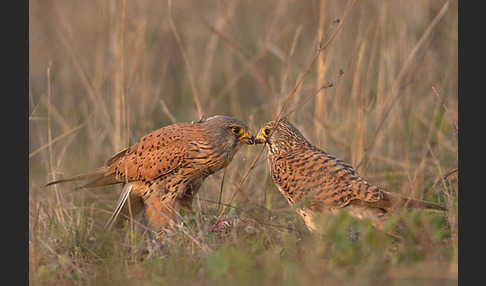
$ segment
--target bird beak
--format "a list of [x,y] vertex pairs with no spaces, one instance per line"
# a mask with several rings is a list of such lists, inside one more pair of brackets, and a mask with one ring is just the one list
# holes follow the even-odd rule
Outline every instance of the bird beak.
[[254,140],[255,142],[253,135],[252,137],[249,131],[246,131],[240,138],[241,141],[249,145],[250,145],[254,144]]
[[255,139],[255,144],[261,144],[266,143],[266,139],[263,134],[263,129],[260,129],[260,130],[257,135]]

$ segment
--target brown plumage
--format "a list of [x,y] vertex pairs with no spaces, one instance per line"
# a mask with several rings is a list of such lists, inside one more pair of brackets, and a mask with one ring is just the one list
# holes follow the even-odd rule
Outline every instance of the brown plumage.
[[311,144],[287,119],[283,118],[276,123],[272,121],[265,124],[258,133],[255,140],[256,145],[265,143],[268,148],[268,160],[273,181],[277,187],[291,205],[298,204],[297,211],[310,231],[314,231],[316,227],[313,217],[317,213],[327,211],[332,212],[341,209],[347,210],[349,214],[360,219],[369,218],[377,228],[381,228],[383,219],[389,213],[398,208],[424,208],[440,210],[446,209],[434,203],[403,197],[393,193],[387,192],[371,184],[364,179],[354,170],[352,166]]
[[157,231],[163,227],[171,224],[174,217],[174,211],[181,207],[192,209],[193,197],[199,189],[205,178],[217,171],[226,167],[243,144],[253,144],[253,138],[249,133],[247,124],[237,119],[227,116],[218,115],[192,123],[180,123],[167,126],[156,130],[144,136],[132,146],[119,152],[110,158],[103,167],[89,173],[49,183],[45,186],[65,182],[83,180],[91,180],[81,187],[89,188],[123,183],[124,187],[122,193],[108,225],[112,225],[130,196],[132,211],[143,211],[144,217],[149,227]]

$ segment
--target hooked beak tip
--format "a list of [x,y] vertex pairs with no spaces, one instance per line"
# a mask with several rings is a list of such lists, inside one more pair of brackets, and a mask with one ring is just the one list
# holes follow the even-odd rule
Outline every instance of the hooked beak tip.
[[257,136],[254,140],[254,144],[262,144],[266,143],[266,140],[258,136],[258,138]]
[[254,136],[250,136],[249,134],[244,136],[241,139],[241,141],[249,145],[251,145],[255,144],[255,140]]

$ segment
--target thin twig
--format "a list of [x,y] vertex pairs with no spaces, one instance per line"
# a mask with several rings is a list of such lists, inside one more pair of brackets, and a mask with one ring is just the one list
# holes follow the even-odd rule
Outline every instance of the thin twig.
[[217,211],[219,211],[221,206],[221,202],[223,190],[224,182],[227,168],[225,168],[223,172],[223,176],[222,178],[220,190],[218,200],[218,204]]
[[458,168],[454,168],[450,170],[445,174],[445,175],[439,178],[432,183],[428,186],[427,186],[423,192],[424,195],[431,189],[441,181],[443,180],[443,181],[447,180],[450,176],[458,172]]
[[[52,148],[52,135],[51,116],[50,116],[52,104],[51,105],[52,97],[52,87],[51,74],[52,62],[49,62],[47,69],[47,125],[48,141],[47,146],[48,144],[49,167],[52,174],[52,179],[56,181],[56,173],[54,167],[54,162]],[[58,219],[64,223],[64,218],[61,206],[61,196],[56,185],[54,191],[56,199],[57,206],[61,211],[59,212],[60,216]]]
[[[228,36],[219,30],[203,18],[203,24],[208,27],[208,29],[220,37],[223,41],[225,43],[230,47],[229,51],[233,52],[240,58],[242,62],[250,62],[247,66],[255,74],[254,76],[259,83],[270,93],[271,89],[269,85],[266,81],[264,75],[256,69],[254,65],[250,61],[250,57],[246,51],[233,40]],[[260,54],[266,53],[266,49],[264,49]]]
[[[212,69],[214,61],[215,56],[217,56],[216,50],[219,42],[219,36],[216,34],[212,34],[209,39],[208,43],[206,47],[206,58],[203,65],[203,71],[200,78],[200,91],[203,97],[207,97],[210,91],[213,74]],[[240,1],[230,1],[224,15],[218,18],[215,24],[215,28],[218,30],[222,30],[225,26],[231,19],[234,15],[237,7]]]
[[280,111],[276,117],[274,121],[277,122],[281,119],[292,99],[296,94],[299,89],[303,83],[306,77],[310,72],[312,67],[319,57],[322,51],[326,49],[333,41],[339,32],[341,31],[346,19],[349,12],[356,2],[356,0],[351,0],[353,1],[348,2],[348,5],[345,11],[341,21],[329,38],[325,43],[320,43],[318,48],[310,63],[304,73],[301,75],[294,88],[286,98],[282,107]]
[[88,122],[84,122],[76,127],[70,130],[69,130],[63,134],[56,137],[46,144],[40,147],[34,151],[29,154],[29,159],[30,159],[36,155],[44,149],[55,143],[60,140],[73,133],[77,131],[81,128],[85,126],[87,123]]
[[299,109],[307,103],[311,99],[320,95],[322,90],[330,88],[335,86],[336,85],[332,82],[328,82],[322,86],[314,93],[309,94],[304,100],[293,109],[287,113],[284,117],[288,117],[289,116],[294,112]]
[[[229,203],[230,205],[234,199],[236,196],[236,195],[242,191],[242,187],[246,182],[246,181],[248,178],[250,173],[254,168],[255,167],[257,162],[263,153],[265,146],[263,146],[263,147],[255,158],[245,174],[240,182],[237,186],[237,188],[235,192],[233,194]],[[227,208],[226,206],[221,212],[219,216],[220,219],[222,216]]]
[[378,134],[381,130],[390,112],[400,97],[404,93],[398,93],[400,89],[402,81],[404,80],[408,70],[417,54],[431,34],[433,29],[437,26],[438,22],[440,21],[447,11],[449,7],[449,1],[447,1],[440,10],[436,16],[433,20],[429,25],[424,33],[418,42],[408,56],[401,69],[398,74],[398,75],[391,88],[390,96],[393,97],[393,100],[383,116],[376,130],[372,141],[365,147],[364,154],[361,160],[357,165],[355,169],[358,170],[360,166],[364,163],[367,158],[369,153],[373,148],[375,144]]
[[104,99],[97,93],[95,88],[92,83],[89,79],[87,73],[81,64],[81,60],[79,60],[79,56],[72,46],[72,35],[74,34],[72,30],[70,30],[70,25],[66,24],[69,22],[65,18],[64,13],[58,10],[57,11],[59,5],[53,5],[56,10],[56,16],[59,17],[60,21],[63,24],[57,26],[56,31],[59,38],[67,50],[71,58],[75,68],[83,85],[86,90],[86,93],[95,109],[100,108],[102,109],[101,114],[104,118],[103,122],[105,123],[108,130],[113,130],[113,123],[109,115],[108,108]]
[[168,0],[168,21],[170,28],[173,33],[183,58],[191,87],[193,93],[193,97],[199,117],[202,117],[204,113],[202,109],[197,88],[193,77],[192,68],[188,59],[185,51],[183,47],[181,39],[178,33],[172,17],[172,0]]
[[166,102],[162,99],[160,99],[160,103],[162,107],[163,112],[167,115],[172,123],[176,123],[176,119],[172,113],[171,113],[169,109],[165,103]]

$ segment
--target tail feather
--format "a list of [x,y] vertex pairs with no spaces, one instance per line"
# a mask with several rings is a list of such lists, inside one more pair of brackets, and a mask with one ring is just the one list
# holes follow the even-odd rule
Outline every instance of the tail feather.
[[90,182],[80,187],[83,188],[88,188],[101,186],[119,183],[116,179],[113,173],[108,173],[108,168],[104,167],[93,172],[82,174],[69,178],[52,181],[46,184],[45,187],[52,185],[61,183],[77,181],[86,180],[91,180]]
[[96,187],[109,185],[121,183],[119,180],[117,180],[114,174],[112,174],[108,176],[102,176],[104,177],[97,178],[84,185],[78,188],[92,188]]
[[133,188],[133,184],[126,184],[123,188],[116,207],[111,216],[105,225],[105,228],[110,229],[111,229],[113,225],[121,211],[131,193]]
[[448,210],[444,207],[437,204],[421,200],[414,199],[410,198],[406,198],[401,196],[400,195],[388,192],[385,192],[386,198],[390,203],[390,207],[395,208],[404,208],[402,207],[411,208],[429,209],[445,211]]

